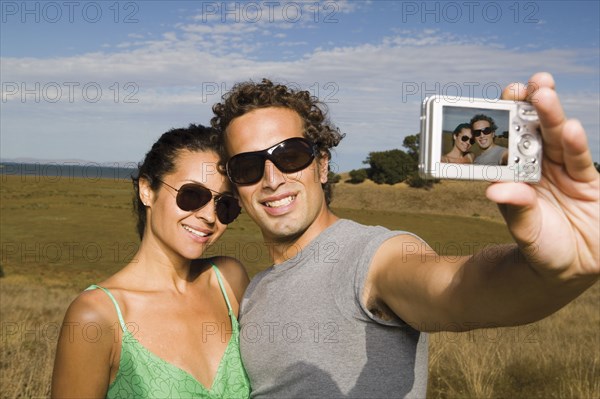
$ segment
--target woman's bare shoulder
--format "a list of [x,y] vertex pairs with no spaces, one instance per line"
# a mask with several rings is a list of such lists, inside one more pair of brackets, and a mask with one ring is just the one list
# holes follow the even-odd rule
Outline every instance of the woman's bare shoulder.
[[246,288],[249,283],[249,278],[246,270],[243,264],[235,258],[226,256],[219,256],[208,259],[210,262],[216,265],[226,281],[231,287],[239,303],[242,298]]
[[72,302],[67,310],[65,317],[65,322],[86,324],[89,323],[94,323],[100,326],[111,326],[117,318],[115,307],[110,298],[103,290],[97,288],[84,291],[77,296]]

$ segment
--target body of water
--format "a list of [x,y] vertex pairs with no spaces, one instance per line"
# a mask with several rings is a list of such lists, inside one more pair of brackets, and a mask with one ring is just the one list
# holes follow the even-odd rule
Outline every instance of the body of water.
[[43,178],[53,180],[82,178],[90,180],[107,179],[123,179],[128,180],[137,171],[137,165],[132,162],[130,163],[109,165],[90,162],[86,163],[69,162],[61,163],[20,163],[2,162],[0,165],[0,175],[16,175],[25,178]]

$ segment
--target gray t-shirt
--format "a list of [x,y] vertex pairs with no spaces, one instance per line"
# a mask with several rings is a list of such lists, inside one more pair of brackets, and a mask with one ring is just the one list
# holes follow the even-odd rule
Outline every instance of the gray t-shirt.
[[285,398],[422,398],[426,397],[427,375],[427,335],[418,332],[399,319],[384,321],[372,314],[360,300],[371,259],[384,241],[403,232],[395,232],[379,226],[365,226],[342,218],[328,228],[295,256],[287,261],[263,271],[252,280],[241,303],[240,314],[241,333],[240,338],[242,358],[251,381],[252,397]]
[[498,145],[494,145],[483,152],[478,156],[474,159],[474,164],[485,165],[501,165],[502,161],[502,157],[507,148]]

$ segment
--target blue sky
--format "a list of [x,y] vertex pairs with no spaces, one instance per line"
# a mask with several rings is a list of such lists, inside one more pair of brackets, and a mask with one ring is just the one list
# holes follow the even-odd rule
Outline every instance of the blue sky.
[[156,1],[106,1],[41,2],[1,1],[0,55],[1,81],[0,156],[4,159],[27,157],[46,159],[76,159],[98,162],[138,162],[160,134],[169,129],[193,123],[209,124],[212,106],[236,81],[266,77],[307,89],[327,103],[333,122],[347,135],[334,153],[333,163],[339,172],[359,168],[369,152],[400,148],[404,136],[418,133],[420,104],[425,96],[433,94],[494,98],[502,87],[513,81],[526,81],[535,71],[546,70],[553,73],[568,116],[579,118],[586,128],[595,161],[600,161],[599,127],[600,91],[599,2],[527,1],[488,2],[352,1],[178,2]]

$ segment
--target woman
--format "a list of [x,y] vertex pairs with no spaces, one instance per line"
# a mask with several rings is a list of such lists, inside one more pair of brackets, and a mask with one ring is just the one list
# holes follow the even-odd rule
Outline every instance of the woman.
[[441,162],[467,164],[473,163],[474,159],[474,154],[469,152],[471,146],[475,143],[475,139],[472,136],[471,126],[467,123],[462,123],[456,127],[453,133],[453,147],[451,151],[441,157]]
[[236,317],[242,295],[248,283],[248,277],[242,265],[234,259],[225,257],[198,259],[210,244],[215,242],[240,212],[237,200],[229,193],[229,182],[218,170],[218,148],[213,131],[201,126],[190,125],[188,129],[176,129],[163,134],[147,154],[134,181],[135,194],[134,205],[138,214],[138,232],[141,238],[139,250],[127,266],[98,285],[93,285],[75,299],[67,311],[59,339],[52,382],[52,397],[167,398],[244,398],[249,396],[249,384],[239,356],[239,329]]

